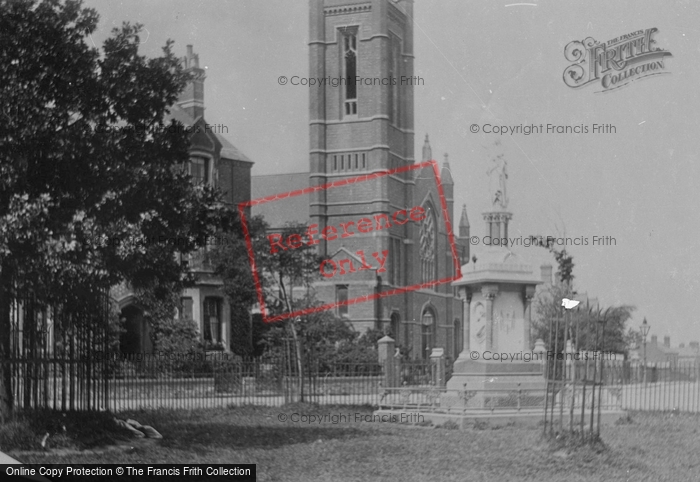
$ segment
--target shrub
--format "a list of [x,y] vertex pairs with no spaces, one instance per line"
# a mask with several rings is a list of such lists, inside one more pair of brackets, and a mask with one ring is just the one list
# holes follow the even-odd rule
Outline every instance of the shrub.
[[450,430],[458,430],[459,426],[456,422],[452,420],[449,420],[438,426],[438,428],[440,428]]
[[476,430],[486,430],[488,427],[488,423],[482,420],[475,420],[473,425],[473,429]]

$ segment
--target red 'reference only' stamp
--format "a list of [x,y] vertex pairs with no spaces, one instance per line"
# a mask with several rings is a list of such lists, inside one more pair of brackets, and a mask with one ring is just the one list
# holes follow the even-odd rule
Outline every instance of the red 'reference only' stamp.
[[[268,323],[365,302],[448,283],[461,278],[461,268],[437,162],[432,160],[384,171],[343,179],[325,184],[277,194],[240,203],[238,207],[242,222],[249,259],[263,321]],[[431,218],[443,220],[449,249],[454,265],[453,275],[440,277],[420,282],[410,282],[422,276],[405,277],[409,281],[405,287],[395,279],[384,289],[340,301],[329,302],[318,306],[290,311],[270,316],[267,309],[261,274],[256,263],[256,254],[251,237],[246,214],[247,208],[268,203],[289,202],[293,198],[308,196],[323,191],[339,195],[349,199],[348,206],[354,205],[357,198],[371,191],[372,183],[382,181],[384,177],[407,175],[410,171],[430,170],[439,200],[441,215]],[[401,228],[410,223],[414,223],[416,231],[428,217],[433,216],[423,205],[418,204],[403,208],[392,207],[381,212],[349,212],[342,215],[342,222],[331,222],[321,228],[318,223],[308,219],[299,220],[306,223],[306,231],[287,235],[277,232],[266,233],[265,254],[273,256],[303,248],[314,247],[323,242],[334,247],[321,262],[318,268],[320,281],[342,282],[366,271],[374,271],[377,276],[394,274],[390,270],[401,271],[391,264],[411,262],[394,253],[389,243],[379,243],[377,238],[383,236],[388,239],[390,230]],[[341,193],[344,188],[351,191]]]

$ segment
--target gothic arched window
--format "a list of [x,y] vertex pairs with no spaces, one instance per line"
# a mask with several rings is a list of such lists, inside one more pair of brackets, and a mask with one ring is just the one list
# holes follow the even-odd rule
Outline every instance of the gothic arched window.
[[357,37],[356,30],[346,30],[343,34],[343,55],[345,86],[345,115],[357,115],[357,87],[356,83],[357,71]]
[[401,39],[392,33],[390,35],[389,50],[390,58],[389,62],[390,74],[390,84],[389,82],[390,94],[389,98],[390,104],[389,113],[391,117],[391,121],[393,125],[398,126],[401,124],[399,120],[400,114],[400,102],[399,95],[402,75],[401,68]]
[[429,203],[424,206],[425,216],[420,226],[420,254],[421,276],[421,282],[424,283],[437,280],[437,232],[434,211]]
[[429,358],[431,352],[435,345],[435,331],[436,319],[432,310],[429,308],[423,312],[421,322],[421,339],[422,357],[425,359]]

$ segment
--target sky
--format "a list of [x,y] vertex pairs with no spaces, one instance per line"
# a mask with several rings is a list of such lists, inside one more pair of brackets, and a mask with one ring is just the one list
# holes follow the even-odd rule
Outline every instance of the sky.
[[[434,158],[440,162],[447,152],[455,185],[455,218],[466,203],[473,235],[486,235],[482,213],[490,209],[488,170],[493,156],[502,154],[508,163],[508,209],[513,213],[509,237],[540,235],[586,239],[589,245],[566,247],[573,256],[576,289],[600,300],[603,305],[636,305],[630,326],[637,329],[645,316],[657,336],[670,335],[672,346],[700,339],[700,321],[693,303],[700,298],[700,200],[698,156],[700,145],[700,1],[639,0],[634,2],[542,0],[416,0],[414,7],[415,74],[423,79],[415,89],[415,153],[419,157],[425,134],[429,134]],[[83,3],[101,14],[100,26],[90,39],[99,47],[112,29],[125,21],[144,24],[141,53],[156,57],[167,39],[175,40],[175,53],[184,56],[186,45],[191,43],[206,69],[205,96],[207,122],[228,127],[227,138],[255,162],[253,174],[308,171],[308,88],[278,84],[279,76],[308,76],[308,1],[277,0],[184,1],[178,0],[120,1],[87,0]],[[651,77],[603,94],[599,84],[573,89],[564,84],[563,71],[572,63],[563,56],[566,44],[589,37],[601,42],[653,27],[655,44],[673,55],[664,59],[666,74]],[[533,124],[588,127],[588,133],[485,134],[484,124],[515,126]],[[536,265],[554,260],[544,249],[515,246],[514,250]],[[615,126],[614,133],[592,133],[592,124]],[[615,238],[615,244],[592,246],[593,236]]]

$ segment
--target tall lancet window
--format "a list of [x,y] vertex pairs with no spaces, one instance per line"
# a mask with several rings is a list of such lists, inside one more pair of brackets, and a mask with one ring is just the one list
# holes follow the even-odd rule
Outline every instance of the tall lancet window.
[[400,126],[400,104],[399,97],[401,78],[401,64],[402,60],[401,53],[401,39],[392,33],[390,37],[389,54],[390,52],[390,80],[389,87],[390,91],[389,100],[390,105],[389,112],[391,123],[396,126]]
[[421,282],[424,283],[437,280],[437,238],[436,223],[433,209],[430,203],[426,203],[424,207],[425,211],[425,217],[422,222],[420,228],[420,252],[421,274]]
[[357,29],[344,29],[343,33],[343,66],[345,82],[345,90],[344,111],[345,115],[357,115],[357,86],[356,82],[357,72]]

